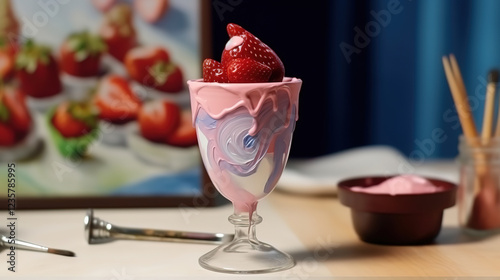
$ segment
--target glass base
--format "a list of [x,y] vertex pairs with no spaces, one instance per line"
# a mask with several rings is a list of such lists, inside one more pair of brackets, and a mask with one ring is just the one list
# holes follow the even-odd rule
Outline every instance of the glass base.
[[284,270],[291,268],[295,265],[294,259],[289,255],[276,249],[272,246],[266,243],[240,239],[220,246],[200,257],[199,262],[201,266],[209,270],[226,273],[245,274],[251,274],[272,272]]
[[202,267],[213,271],[238,274],[251,274],[273,272],[284,270],[291,268],[296,264],[292,256],[280,251],[268,244],[261,242],[256,238],[255,229],[255,225],[261,222],[262,218],[255,213],[252,216],[247,213],[235,213],[229,217],[229,221],[235,225],[235,238],[229,243],[220,245],[220,246],[200,257],[199,262]]

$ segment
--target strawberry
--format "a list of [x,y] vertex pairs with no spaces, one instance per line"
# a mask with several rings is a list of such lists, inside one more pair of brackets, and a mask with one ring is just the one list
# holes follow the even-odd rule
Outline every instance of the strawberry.
[[51,53],[51,49],[49,47],[35,44],[33,40],[28,40],[21,48],[17,54],[16,61],[17,76],[19,80],[21,91],[30,96],[40,98],[56,95],[62,91],[62,87],[59,75],[59,67]]
[[14,132],[16,141],[20,141],[27,135],[31,128],[32,120],[26,105],[25,99],[21,92],[12,88],[7,87],[1,89],[0,96],[0,122],[7,126]]
[[134,0],[133,4],[135,9],[144,20],[149,23],[154,23],[161,19],[168,10],[170,5],[169,0]]
[[181,113],[180,123],[176,130],[175,130],[165,138],[165,143],[171,145],[181,147],[189,147],[197,144],[197,137],[195,128],[192,125],[192,119],[190,110],[186,110]]
[[115,124],[121,124],[126,123],[137,118],[138,113],[141,103],[132,91],[127,81],[122,77],[115,75],[109,75],[101,80],[96,90],[96,94],[94,98],[94,102],[99,110],[99,118]]
[[90,34],[87,30],[82,32],[72,34],[62,43],[60,50],[60,63],[62,71],[74,76],[83,77],[97,76],[99,73],[100,61],[102,53],[106,51],[106,45],[102,39],[98,36]]
[[97,116],[97,111],[95,107],[89,103],[64,102],[58,105],[53,116],[52,121],[53,126],[57,129],[62,136],[66,138],[76,138],[88,134],[92,131],[97,128],[98,117]]
[[16,48],[11,45],[5,44],[1,44],[0,42],[0,80],[5,81],[11,79],[14,75],[15,71],[15,62]]
[[158,100],[145,104],[139,112],[138,121],[140,130],[143,137],[151,141],[161,143],[175,130],[176,130],[180,122],[181,111],[177,104],[167,101]]
[[137,47],[129,51],[126,55],[124,60],[125,66],[131,78],[135,80],[140,83],[146,83],[150,78],[151,80],[148,70],[155,62],[160,61],[170,61],[170,55],[164,48],[160,47],[153,46],[151,47]]
[[92,4],[99,10],[102,12],[106,12],[111,9],[111,7],[115,4],[117,0],[92,0]]
[[0,136],[1,134],[0,141],[0,147],[7,147],[14,146],[16,143],[16,136],[14,131],[10,127],[5,124],[1,122],[0,123]]
[[103,38],[107,45],[109,54],[117,59],[117,60],[122,61],[128,51],[137,45],[137,38],[135,29],[132,22],[132,12],[130,6],[124,3],[112,7],[106,14],[105,19],[99,31],[100,36]]
[[252,34],[238,25],[230,23],[227,27],[227,31],[231,39],[228,42],[222,54],[222,65],[226,68],[233,59],[240,58],[249,58],[261,63],[270,67],[272,72],[268,82],[281,82],[284,76],[284,72],[285,72],[283,63],[274,51]]
[[246,58],[235,58],[228,63],[227,68],[227,76],[230,83],[250,83],[265,82],[269,81],[272,71],[270,67],[256,61],[252,59]]
[[184,82],[183,74],[179,66],[171,62],[165,63],[157,62],[148,70],[150,74],[154,81],[153,88],[163,92],[173,93],[177,93],[183,90]]
[[75,159],[83,157],[91,143],[98,138],[99,134],[98,124],[99,120],[98,115],[99,112],[92,102],[80,102],[68,101],[60,104],[52,111],[47,115],[48,119],[48,124],[49,134],[55,146],[61,155],[66,158]]
[[211,59],[205,59],[203,63],[203,76],[204,82],[211,82],[228,83],[229,81],[225,69],[223,68],[221,63],[215,60]]
[[163,92],[174,93],[180,92],[183,88],[184,83],[183,74],[180,68],[174,63],[170,61],[170,56],[165,49],[158,47],[137,47],[127,53],[125,60],[125,65],[128,72],[131,77],[138,82],[149,87],[151,87]]

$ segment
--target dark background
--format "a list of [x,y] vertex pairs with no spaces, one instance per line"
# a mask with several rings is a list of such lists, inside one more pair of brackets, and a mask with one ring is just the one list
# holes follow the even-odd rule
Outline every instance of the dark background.
[[[282,1],[245,0],[239,1],[222,1],[212,1],[213,49],[213,58],[220,61],[221,54],[228,39],[226,29],[227,23],[236,23],[255,35],[274,50],[284,63],[286,76],[297,77],[303,80],[299,106],[299,119],[294,136],[291,153],[291,157],[303,157],[320,155],[329,152],[328,119],[328,105],[329,101],[328,86],[328,70],[325,62],[329,47],[325,34],[329,33],[326,21],[328,14],[328,6],[326,1],[319,1],[313,5],[283,5]],[[231,2],[237,5],[231,6]]]
[[[275,0],[210,0],[213,58],[219,59],[228,37],[225,26],[229,23],[237,23],[252,33],[272,48],[284,62],[286,75],[300,78],[304,81],[300,96],[299,117],[292,146],[291,157],[314,157],[365,145],[383,145],[395,148],[410,159],[421,163],[428,159],[455,158],[458,153],[458,138],[462,132],[443,69],[442,60],[443,55],[456,54],[469,96],[474,102],[473,113],[477,127],[481,128],[488,70],[500,67],[500,1],[494,0],[331,0],[297,1]],[[357,53],[346,56],[342,50],[342,43],[358,47]],[[357,29],[362,32],[368,41],[361,46]],[[433,139],[434,135],[444,135],[439,139]]]
[[[289,1],[241,0],[237,1],[218,0],[211,3],[212,18],[213,58],[219,60],[228,38],[226,27],[228,23],[236,23],[251,32],[274,50],[284,63],[286,76],[297,77],[303,80],[299,106],[299,118],[294,135],[290,157],[312,157],[326,154],[347,148],[367,144],[367,131],[362,128],[368,119],[366,99],[362,96],[366,85],[363,81],[366,77],[366,65],[364,60],[360,59],[343,69],[334,69],[328,66],[334,52],[340,53],[329,35],[333,33],[331,26],[332,20],[329,16],[334,8],[329,1],[294,2]],[[350,74],[355,72],[358,79],[351,84],[351,94],[335,90],[334,83],[335,70]],[[361,10],[366,8],[360,0],[356,7]],[[351,20],[363,20],[363,12],[359,18]],[[346,127],[347,123],[353,130]]]

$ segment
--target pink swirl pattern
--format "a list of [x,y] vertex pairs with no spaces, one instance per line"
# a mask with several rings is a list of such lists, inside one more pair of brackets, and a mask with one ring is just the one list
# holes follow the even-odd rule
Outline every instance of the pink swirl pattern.
[[[196,126],[203,160],[210,176],[220,193],[233,202],[236,211],[252,213],[256,208],[258,200],[270,193],[277,183],[287,161],[293,132],[298,115],[298,97],[302,81],[295,78],[286,78],[280,83],[227,84],[213,83],[205,83],[199,80],[188,81],[190,91],[194,125]],[[268,178],[263,186],[255,186],[257,177]],[[264,169],[264,161],[271,162]]]

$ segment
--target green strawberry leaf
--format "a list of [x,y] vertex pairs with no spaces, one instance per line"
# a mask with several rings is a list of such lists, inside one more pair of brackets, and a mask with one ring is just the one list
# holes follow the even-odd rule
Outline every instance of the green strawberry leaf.
[[28,73],[34,73],[36,71],[37,67],[37,61],[33,59],[29,59],[26,64],[26,67],[25,68]]
[[78,36],[72,35],[71,34],[67,42],[69,49],[71,49],[73,51],[77,51],[83,48],[84,44],[83,40]]
[[98,114],[99,114],[98,110],[94,105],[89,102],[86,102],[82,103],[71,103],[69,107],[69,112],[74,118],[83,122],[90,128],[95,129],[98,125]]
[[89,55],[88,51],[84,50],[79,50],[75,52],[75,58],[77,62],[81,62],[85,60]]
[[169,62],[159,61],[154,64],[148,69],[148,73],[153,77],[157,86],[164,85],[168,79],[168,78],[172,73],[175,70],[176,66],[174,63]]
[[82,61],[91,55],[98,55],[103,53],[107,50],[107,46],[103,39],[100,36],[92,34],[86,30],[81,32],[71,34],[67,39],[67,43],[70,50],[74,52],[76,57],[77,61]]
[[39,61],[43,64],[46,65],[50,63],[50,56],[48,55],[42,55],[39,57]]
[[50,63],[51,59],[51,51],[50,47],[43,45],[37,45],[32,39],[28,39],[21,48],[16,58],[15,65],[17,70],[24,70],[29,73],[35,72],[39,63],[46,65]]
[[60,134],[60,133],[52,124],[52,119],[55,113],[55,107],[47,115],[47,122],[49,130],[50,135],[56,147],[62,156],[69,159],[76,160],[80,159],[85,156],[86,152],[88,148],[99,136],[99,130],[97,127],[87,134],[80,137],[70,138],[66,138]]

